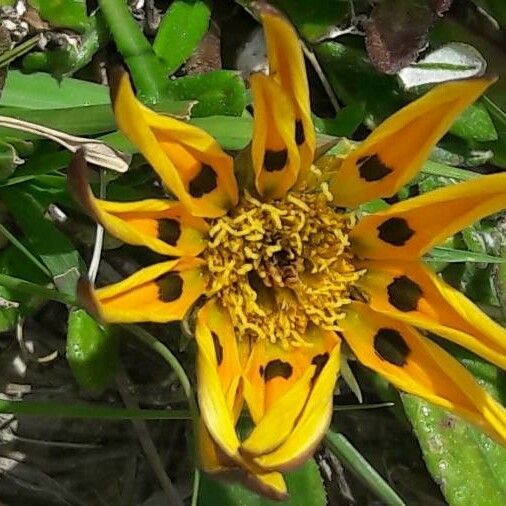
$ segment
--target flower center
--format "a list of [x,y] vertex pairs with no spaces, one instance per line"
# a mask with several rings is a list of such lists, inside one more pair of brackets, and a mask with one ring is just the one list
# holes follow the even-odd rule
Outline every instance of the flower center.
[[349,245],[348,235],[355,223],[355,215],[332,207],[323,193],[300,194],[293,192],[281,200],[264,203],[245,193],[238,206],[227,215],[213,221],[209,234],[208,247],[203,254],[210,273],[209,294],[218,297],[222,305],[229,311],[238,338],[263,339],[281,343],[282,347],[308,345],[304,338],[308,324],[313,323],[324,329],[340,331],[339,322],[344,316],[342,306],[350,302],[349,291],[362,272],[355,268]]

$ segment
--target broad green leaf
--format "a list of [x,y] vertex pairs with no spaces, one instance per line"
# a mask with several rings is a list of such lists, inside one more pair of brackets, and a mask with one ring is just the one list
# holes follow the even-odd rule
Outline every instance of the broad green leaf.
[[0,181],[4,180],[11,176],[15,169],[22,161],[18,156],[15,149],[12,145],[5,142],[0,141]]
[[506,449],[475,428],[457,418],[417,397],[402,394],[402,399],[406,413],[412,424],[421,447],[427,467],[451,506],[503,506],[506,502]]
[[78,31],[82,31],[88,26],[88,20],[86,12],[86,0],[27,0],[30,5],[39,11],[41,18],[49,22],[51,26],[73,29]]
[[245,116],[240,117],[220,116],[209,116],[200,118],[192,118],[191,123],[203,129],[216,138],[223,148],[229,150],[240,150],[246,147],[251,140],[252,132],[252,118]]
[[[27,256],[22,252],[13,243],[0,250],[0,273],[2,277],[0,280],[0,295],[6,302],[3,307],[0,307],[0,332],[8,330],[14,327],[19,316],[25,316],[30,314],[38,308],[43,300],[36,290],[29,290],[24,292],[16,289],[17,285],[8,281],[13,281],[10,276],[20,276],[34,283],[33,286],[37,287],[36,283],[45,283],[50,279],[31,261],[27,261]],[[0,234],[7,232],[9,238],[14,239],[4,227]],[[6,307],[8,301],[14,303],[11,307]]]
[[364,104],[368,115],[372,116],[373,123],[376,125],[403,105],[404,101],[399,95],[397,82],[395,77],[382,74],[375,70],[369,62],[364,52],[337,42],[324,42],[315,48],[316,55],[333,89],[337,95],[346,105],[357,104]]
[[494,141],[498,139],[498,135],[487,109],[482,103],[477,102],[466,109],[456,120],[450,130],[452,134],[469,141],[475,141],[479,142]]
[[355,104],[349,105],[339,110],[334,118],[314,118],[315,126],[317,130],[321,133],[338,137],[351,137],[360,124],[364,121],[366,113],[364,104],[357,103]]
[[110,104],[108,87],[83,80],[65,78],[59,81],[45,73],[24,74],[17,70],[9,70],[5,84],[0,99],[0,106],[11,107],[18,107],[28,109],[56,109],[70,107],[77,107]]
[[[244,488],[240,485],[218,481],[202,472],[200,483],[198,502],[198,506],[272,506],[278,505],[281,503],[266,499]],[[281,504],[288,506],[326,506],[326,497],[318,467],[312,458],[298,469],[284,474],[290,498]]]
[[274,3],[278,5],[288,16],[297,27],[305,38],[310,41],[315,41],[323,37],[331,36],[335,35],[336,27],[341,25],[346,22],[349,14],[349,4],[345,2],[333,0],[313,0],[309,2],[306,0],[276,0]]
[[153,44],[153,50],[162,61],[168,75],[173,74],[191,55],[209,28],[210,9],[208,4],[201,0],[175,0],[170,5],[163,17]]
[[499,167],[506,168],[506,112],[499,107],[491,100],[487,97],[483,97],[483,102],[487,108],[490,114],[498,135],[497,141],[485,144],[485,146],[492,150],[494,154],[493,163]]
[[76,45],[68,44],[63,47],[53,48],[51,49],[47,48],[43,51],[32,51],[23,58],[22,63],[23,69],[29,72],[46,71],[58,79],[72,74],[89,64],[93,57],[98,50],[106,45],[110,38],[100,13],[95,13],[89,18],[89,22],[85,32],[82,36],[79,44]]
[[74,295],[77,281],[80,275],[81,260],[78,252],[65,235],[58,230],[54,224],[44,217],[45,207],[31,194],[18,187],[11,187],[0,190],[0,197],[4,202],[12,216],[24,233],[33,253],[37,254],[49,270],[58,289],[69,295]]
[[329,430],[325,439],[325,443],[329,449],[337,456],[344,466],[348,469],[385,504],[392,506],[405,506],[404,502],[377,471],[368,463],[358,450],[356,450],[343,434]]
[[118,362],[118,342],[117,335],[113,332],[112,327],[101,325],[86,312],[82,309],[74,309],[69,313],[66,348],[66,357],[75,378],[82,388],[100,392],[105,388],[115,373]]
[[202,74],[185,76],[174,80],[168,80],[165,86],[166,97],[176,100],[196,100],[197,104],[192,109],[192,117],[203,117],[213,115],[241,116],[246,106],[246,94],[244,82],[238,72],[225,70],[217,70]]

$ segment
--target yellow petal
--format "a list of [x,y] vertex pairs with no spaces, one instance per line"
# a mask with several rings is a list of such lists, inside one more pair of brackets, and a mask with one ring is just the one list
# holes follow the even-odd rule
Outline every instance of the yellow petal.
[[398,203],[385,210],[363,218],[353,230],[350,235],[353,251],[364,258],[377,259],[414,259],[424,254],[448,237],[483,217],[499,211],[506,207],[506,173],[480,177],[472,180],[438,189]]
[[201,469],[205,472],[217,478],[222,478],[227,481],[237,481],[258,494],[274,500],[281,501],[286,500],[288,496],[286,485],[281,474],[277,472],[267,472],[260,470],[256,467],[240,458],[237,460],[230,459],[213,440],[203,422],[199,421],[199,451],[200,457],[199,461]]
[[468,349],[502,368],[506,370],[506,330],[491,319],[462,294],[447,284],[427,267],[420,262],[384,261],[365,261],[359,266],[367,269],[367,273],[359,279],[358,285],[368,297],[368,304],[373,310],[442,336]]
[[153,322],[162,323],[182,319],[191,306],[204,292],[206,288],[206,279],[202,269],[202,260],[193,258],[163,262],[144,268],[122,281],[94,291],[87,282],[81,281],[79,288],[79,295],[82,302],[92,313],[97,315],[104,321],[112,323]]
[[[294,126],[295,138],[300,154],[300,167],[302,172],[306,172],[313,161],[316,143],[314,128],[311,115],[308,84],[305,70],[304,57],[296,31],[288,20],[278,11],[266,4],[260,4],[260,17],[264,28],[269,66],[270,76],[279,83],[291,102],[294,113]],[[275,110],[276,115],[282,99],[280,96],[277,101],[270,104]]]
[[229,472],[231,469],[235,469],[238,465],[234,461],[227,456],[213,440],[203,420],[200,418],[198,422],[198,435],[199,467],[205,472],[211,474],[220,474]]
[[329,426],[332,417],[333,393],[339,370],[340,356],[340,342],[337,341],[330,353],[325,356],[325,360],[319,362],[317,373],[311,392],[293,430],[283,443],[273,451],[252,459],[261,468],[271,470],[289,470],[301,465],[314,451],[320,442]]
[[254,107],[254,115],[253,134],[251,148],[252,163],[255,174],[255,181],[258,192],[266,198],[282,198],[295,182],[298,176],[300,164],[299,153],[295,139],[295,117],[292,105],[283,88],[271,78],[262,74],[255,74],[250,77],[250,82]]
[[219,307],[215,301],[211,299],[199,312],[197,318],[196,338],[198,350],[197,355],[197,376],[199,405],[203,421],[214,441],[226,455],[233,458],[238,456],[239,440],[235,429],[236,415],[234,411],[235,402],[239,387],[240,369],[234,331],[229,316]]
[[506,410],[485,391],[479,385],[470,373],[455,359],[441,348],[409,326],[372,310],[362,303],[352,303],[348,308],[347,315],[342,324],[344,338],[360,362],[367,367],[379,373],[399,389],[423,398],[460,416],[477,425],[489,434],[502,442],[506,442]]
[[193,215],[201,217],[217,217],[225,214],[228,209],[236,204],[238,199],[237,186],[233,172],[233,160],[225,153],[211,136],[198,128],[173,118],[155,113],[140,103],[135,97],[127,74],[123,73],[114,79],[111,85],[112,101],[117,123],[121,130],[137,147],[168,187]]
[[[311,381],[314,375],[316,366],[309,363],[307,369],[299,379],[293,383],[291,387],[266,413],[255,427],[241,446],[241,451],[245,453],[249,456],[265,454],[277,448],[280,444],[284,442],[291,432],[305,404],[312,387]],[[283,420],[282,424],[279,420]]]
[[69,184],[74,197],[91,217],[102,225],[111,234],[126,243],[133,245],[145,246],[160,254],[175,256],[194,256],[202,252],[206,245],[205,236],[209,228],[204,219],[193,217],[180,202],[163,199],[150,199],[132,202],[112,202],[95,198],[89,185],[86,170],[86,163],[83,152],[79,151],[74,157],[67,173]]
[[426,94],[395,113],[374,130],[364,142],[343,161],[335,161],[340,165],[336,175],[329,181],[329,188],[335,199],[336,204],[349,207],[377,198],[390,197],[415,176],[439,139],[445,134],[459,114],[477,99],[495,79],[488,78],[466,80],[449,82],[436,86]]

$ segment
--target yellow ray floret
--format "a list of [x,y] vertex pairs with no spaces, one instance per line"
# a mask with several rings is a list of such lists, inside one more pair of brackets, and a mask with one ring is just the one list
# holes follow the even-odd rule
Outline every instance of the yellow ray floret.
[[229,208],[236,204],[238,197],[237,185],[233,171],[233,161],[210,135],[198,128],[173,118],[155,113],[140,103],[135,97],[127,73],[116,75],[111,85],[112,101],[117,124],[121,130],[138,148],[167,186],[193,215],[201,217],[215,217],[223,215]]
[[447,238],[478,220],[503,209],[506,201],[506,174],[502,173],[479,178],[458,184],[444,187],[398,203],[385,210],[363,218],[350,234],[353,251],[359,256],[372,259],[416,259]]
[[308,83],[305,73],[303,53],[295,30],[282,14],[266,4],[259,4],[259,11],[265,34],[269,67],[269,76],[258,74],[251,76],[251,85],[254,107],[254,128],[252,144],[252,159],[256,177],[256,183],[259,193],[267,198],[280,198],[292,187],[300,174],[307,172],[313,160],[316,143],[310,108]]
[[197,299],[204,292],[207,281],[202,268],[203,263],[200,259],[192,258],[183,259],[158,263],[140,270],[124,280],[94,291],[85,280],[81,281],[79,289],[79,297],[88,310],[104,321],[112,323],[129,323],[146,321],[163,323],[182,319],[188,310]]
[[373,131],[363,143],[343,160],[337,159],[336,163],[339,167],[334,176],[329,182],[329,189],[338,205],[352,207],[376,198],[389,197],[395,194],[401,187],[415,176],[440,138],[444,135],[461,112],[476,100],[494,80],[490,78],[480,78],[467,80],[449,82],[436,86],[429,92],[392,115]]
[[469,372],[451,355],[407,325],[372,310],[362,303],[352,303],[348,309],[348,315],[343,321],[343,336],[359,361],[367,367],[379,373],[399,389],[423,398],[460,416],[477,425],[494,438],[502,442],[506,441],[506,410],[484,390],[480,386]]
[[368,272],[358,280],[358,285],[367,296],[369,307],[376,311],[447,338],[506,370],[506,330],[490,318],[461,293],[447,284],[427,267],[418,261],[408,262],[398,261],[368,261],[360,263]]
[[175,256],[194,256],[198,254],[204,249],[206,244],[205,235],[209,228],[208,224],[201,218],[197,218],[188,213],[181,203],[164,199],[152,199],[130,202],[118,202],[106,201],[95,198],[89,186],[86,172],[87,168],[83,152],[79,151],[75,156],[67,172],[69,185],[74,197],[89,215],[99,223],[112,235],[128,244],[141,246],[145,246],[160,254]]
[[241,452],[262,468],[267,469],[288,469],[300,464],[312,452],[323,436],[330,420],[325,409],[327,405],[332,405],[332,397],[339,361],[339,339],[333,332],[321,330],[311,325],[305,337],[310,346],[284,350],[279,346],[263,341],[257,342],[254,348],[245,372],[244,381],[244,396],[256,426],[241,446]]
[[240,387],[241,373],[237,344],[232,324],[228,315],[215,301],[211,300],[199,311],[197,319],[196,339],[198,348],[197,359],[197,376],[199,387],[198,391],[199,403],[203,420],[212,437],[229,457],[237,457],[240,443],[235,430],[235,425],[241,405]]
[[[282,87],[269,77],[262,74],[253,74],[250,79],[251,89],[255,106],[255,111],[251,149],[252,162],[255,173],[255,179],[256,187],[260,195],[270,199],[281,198],[293,185],[298,178],[300,163],[300,157],[295,138],[295,118],[292,106]],[[275,110],[271,105],[276,101],[278,101]]]

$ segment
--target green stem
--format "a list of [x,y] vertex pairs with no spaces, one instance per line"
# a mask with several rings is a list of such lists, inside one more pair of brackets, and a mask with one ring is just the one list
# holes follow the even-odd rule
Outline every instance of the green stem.
[[185,420],[190,418],[190,413],[185,410],[161,410],[139,409],[130,409],[110,407],[92,404],[69,405],[49,402],[45,403],[37,402],[11,401],[0,399],[0,413],[20,415],[68,418],[100,419],[117,420],[137,419],[152,420],[163,420],[167,419],[178,420]]
[[[167,347],[153,336],[141,327],[134,325],[123,325],[121,326],[161,356],[172,368],[177,376],[187,398],[193,424],[194,455],[197,455],[197,446],[196,442],[198,431],[198,422],[199,416],[198,407],[193,392],[190,380],[183,368],[177,359]],[[193,481],[193,494],[192,505],[197,498],[200,479],[200,471],[195,465]]]
[[190,381],[183,368],[177,359],[167,347],[148,332],[141,327],[136,325],[122,325],[120,326],[133,335],[162,357],[171,367],[174,371],[180,383],[187,398],[190,411],[196,428],[196,422],[198,419],[198,409]]
[[132,17],[125,0],[98,0],[99,7],[111,32],[117,47],[129,68],[134,82],[140,97],[147,102],[154,103],[160,99],[167,81],[163,67],[154,52],[149,42],[138,25]]
[[324,440],[325,444],[341,461],[345,467],[349,469],[354,474],[385,504],[391,506],[405,506],[404,502],[388,484],[383,478],[353,446],[343,434],[329,430]]
[[28,52],[37,45],[40,37],[37,35],[32,37],[24,42],[16,46],[11,50],[6,52],[0,56],[0,68],[8,65],[17,58]]

